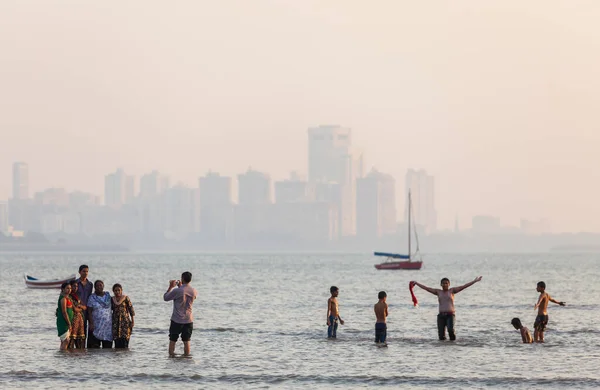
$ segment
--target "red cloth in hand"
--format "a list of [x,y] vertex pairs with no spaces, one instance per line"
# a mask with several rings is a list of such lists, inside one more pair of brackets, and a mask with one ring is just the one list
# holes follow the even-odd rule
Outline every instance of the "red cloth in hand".
[[409,282],[409,288],[411,295],[413,303],[415,307],[418,306],[418,301],[415,295],[413,289],[416,284],[414,281],[410,281],[412,282]]

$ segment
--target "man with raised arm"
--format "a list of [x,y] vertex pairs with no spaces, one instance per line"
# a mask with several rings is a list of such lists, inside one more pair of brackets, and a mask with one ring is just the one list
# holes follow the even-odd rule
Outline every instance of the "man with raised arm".
[[164,301],[173,301],[173,312],[171,318],[171,324],[169,330],[169,356],[175,356],[175,345],[180,335],[184,346],[184,356],[190,356],[190,344],[193,328],[193,320],[192,305],[198,294],[195,288],[190,285],[193,275],[189,272],[184,272],[181,276],[181,280],[170,280],[168,289],[164,295]]
[[437,319],[437,323],[439,340],[445,340],[445,329],[447,328],[450,341],[456,339],[456,337],[454,328],[455,320],[454,295],[476,283],[482,279],[482,276],[480,276],[468,283],[458,287],[450,288],[450,280],[446,278],[441,279],[441,285],[442,289],[436,289],[428,287],[415,281],[410,282],[438,297],[439,305],[439,313]]

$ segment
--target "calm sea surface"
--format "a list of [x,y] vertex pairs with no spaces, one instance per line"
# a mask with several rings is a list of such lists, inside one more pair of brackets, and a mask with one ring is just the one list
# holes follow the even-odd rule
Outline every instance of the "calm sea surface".
[[[141,254],[0,255],[0,388],[112,388],[131,387],[160,388],[177,384],[199,388],[355,388],[378,387],[423,389],[440,388],[600,388],[600,254],[478,255],[427,255],[422,271],[377,271],[373,266],[377,259],[369,255],[317,254]],[[41,277],[62,277],[76,272],[81,263],[90,265],[90,280],[102,279],[108,288],[118,281],[132,300],[137,315],[129,351],[109,351],[59,352],[55,313],[59,290],[27,290],[22,279],[25,272]],[[200,294],[194,306],[195,318],[191,358],[168,358],[168,330],[172,304],[162,301],[169,281],[187,270],[193,273],[192,284]],[[470,281],[480,274],[484,279],[456,296],[457,342],[438,342],[436,329],[437,297],[416,288],[420,308],[413,308],[407,284],[413,279],[436,288],[442,277],[450,277],[453,287]],[[509,321],[516,315],[532,330],[535,316],[536,284],[543,279],[551,296],[567,302],[567,307],[550,304],[546,344],[524,346]],[[388,320],[388,348],[374,347],[374,305],[379,290],[387,290],[390,313]],[[331,284],[339,286],[340,313],[347,323],[338,329],[338,341],[326,340],[326,305]],[[177,352],[183,352],[179,341]]]

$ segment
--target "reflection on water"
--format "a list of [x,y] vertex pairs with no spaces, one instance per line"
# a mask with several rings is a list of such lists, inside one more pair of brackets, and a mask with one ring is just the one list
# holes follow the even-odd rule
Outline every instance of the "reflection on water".
[[[422,388],[506,387],[511,388],[600,388],[600,329],[597,321],[600,293],[600,258],[596,255],[431,255],[419,272],[378,271],[373,268],[374,259],[368,255],[157,255],[93,255],[68,255],[0,256],[0,304],[3,310],[0,319],[0,383],[9,388],[71,387],[75,383],[96,387],[162,387],[171,382],[214,388],[237,386],[263,387],[360,388],[376,386]],[[55,325],[58,290],[26,290],[21,276],[26,272],[41,277],[59,277],[70,274],[83,263],[90,265],[90,280],[103,279],[108,287],[118,282],[135,305],[136,319],[129,350],[60,351]],[[172,304],[162,301],[169,281],[189,269],[200,298],[194,305],[195,319],[191,358],[168,358],[168,329]],[[453,286],[465,283],[482,274],[483,281],[456,295],[457,342],[437,342],[436,318],[437,298],[421,289],[415,290],[421,307],[413,308],[407,284],[412,278],[435,288],[442,277],[449,277]],[[567,302],[567,307],[551,306],[545,345],[523,345],[509,321],[517,316],[532,330],[536,297],[535,284],[544,279],[552,296]],[[387,290],[390,309],[388,325],[388,348],[374,348],[374,305],[379,290]],[[326,305],[330,285],[340,286],[340,311],[346,323],[338,328],[338,340],[326,340]]]

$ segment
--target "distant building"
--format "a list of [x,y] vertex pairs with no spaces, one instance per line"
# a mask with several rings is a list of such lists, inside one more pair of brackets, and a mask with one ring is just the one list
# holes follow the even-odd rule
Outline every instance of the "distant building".
[[362,177],[364,163],[362,153],[358,153],[353,147],[351,129],[335,125],[323,125],[308,129],[308,179],[311,184],[322,183],[333,183],[338,184],[341,196],[336,200],[338,209],[339,227],[340,236],[353,236],[356,232],[355,204],[356,200],[356,179]]
[[238,203],[241,205],[255,205],[271,203],[271,179],[267,174],[250,169],[245,173],[238,175]]
[[333,125],[308,128],[308,178],[310,182],[331,181],[342,183],[350,182],[352,178],[352,157],[351,150],[352,146],[351,129]]
[[406,203],[404,213],[404,220],[407,221],[408,217],[408,191],[411,190],[413,209],[412,219],[414,217],[415,224],[423,227],[424,231],[428,234],[437,231],[437,212],[435,208],[434,176],[428,175],[426,171],[422,170],[417,171],[410,168],[407,172],[405,179]]
[[166,215],[165,222],[165,231],[168,238],[183,239],[191,234],[200,232],[200,193],[199,189],[186,187],[182,185],[176,185],[166,191],[165,196]]
[[473,233],[480,234],[495,234],[501,232],[501,228],[500,219],[496,217],[490,216],[479,215],[472,218],[472,229]]
[[551,233],[551,227],[549,221],[545,219],[541,219],[537,221],[532,221],[524,219],[521,219],[520,224],[520,229],[524,234],[533,235],[538,235]]
[[275,182],[275,203],[279,204],[283,203],[302,202],[307,202],[315,200],[314,193],[314,189],[306,180],[295,173],[293,171],[289,179]]
[[162,175],[156,170],[141,176],[139,196],[136,203],[140,218],[140,229],[144,236],[149,237],[161,237],[172,227],[172,221],[167,221],[171,212],[169,202],[166,198],[166,193],[170,187],[170,180],[168,176]]
[[8,203],[4,201],[3,201],[1,202],[0,203],[0,233],[7,235],[9,230],[9,217],[8,213],[9,211],[8,207]]
[[266,240],[269,235],[268,215],[271,210],[271,179],[267,174],[250,169],[245,173],[238,175],[238,205],[235,206],[234,215],[235,242],[239,243],[249,243]]
[[268,214],[270,219],[265,223],[271,233],[272,240],[276,242],[284,242],[295,245],[309,244],[314,245],[324,245],[331,241],[336,239],[339,235],[337,222],[338,222],[337,208],[328,202],[292,202],[288,203],[277,203],[272,206],[272,212]]
[[199,178],[200,202],[200,231],[203,237],[214,242],[218,242],[222,243],[227,242],[232,238],[233,232],[233,213],[232,190],[232,181],[230,177],[225,177],[213,172],[209,172],[206,176]]
[[105,176],[105,194],[104,201],[106,206],[117,208],[129,203],[135,198],[135,177],[126,175],[122,169],[119,169],[115,172]]
[[15,162],[13,165],[13,194],[12,198],[16,200],[29,199],[29,173],[28,164],[21,162]]
[[43,191],[35,193],[34,198],[37,205],[44,207],[48,206],[56,208],[69,208],[69,196],[64,188],[50,188]]
[[14,230],[30,232],[40,232],[40,214],[41,210],[32,199],[10,199],[8,203],[9,213],[9,224]]
[[156,196],[161,194],[165,192],[170,186],[170,180],[168,176],[162,175],[157,171],[155,170],[150,173],[141,176],[140,181],[140,190],[139,194],[141,198],[146,198]]
[[275,239],[272,233],[277,228],[273,226],[274,220],[279,217],[285,218],[288,216],[274,216],[274,205],[269,203],[261,204],[239,204],[234,206],[234,239],[237,244],[253,244],[258,243],[271,242]]
[[136,176],[126,176],[125,187],[125,204],[131,204],[134,200],[136,196],[135,177]]
[[43,234],[53,234],[57,233],[74,234],[80,233],[81,229],[81,220],[79,214],[71,212],[65,212],[63,213],[48,213],[42,215],[40,225],[41,225],[40,232]]
[[357,236],[360,238],[372,239],[395,233],[397,228],[396,213],[396,207],[395,180],[392,176],[373,170],[365,177],[357,180]]
[[75,210],[80,210],[86,207],[92,207],[100,205],[100,198],[93,194],[80,191],[75,191],[68,194],[69,202],[69,207]]

